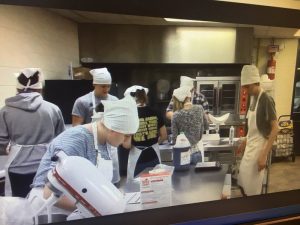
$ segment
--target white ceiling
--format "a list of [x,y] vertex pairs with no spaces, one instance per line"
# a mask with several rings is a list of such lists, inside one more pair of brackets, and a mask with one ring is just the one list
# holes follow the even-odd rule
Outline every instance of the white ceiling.
[[[254,27],[254,36],[258,38],[295,38],[294,33],[298,30],[293,28],[285,28],[253,25],[253,26],[248,25],[225,23],[212,23],[206,22],[192,23],[170,22],[165,21],[163,18],[149,17],[138,16],[117,14],[106,13],[92,12],[71,10],[53,9],[49,9],[56,13],[79,23],[90,23],[113,24],[150,25],[154,25],[169,26],[167,25],[176,26],[203,26],[226,27]],[[267,0],[255,2],[269,2],[271,5],[271,2],[294,2],[298,4],[288,5],[290,7],[299,7],[300,11],[300,0],[286,0],[282,1],[276,0],[277,1]],[[237,1],[240,2],[247,3],[251,1]],[[230,0],[233,2],[238,2],[235,0]]]
[[275,7],[283,8],[296,9],[300,10],[300,0],[215,0],[217,1],[232,2],[237,3],[248,4],[259,5]]

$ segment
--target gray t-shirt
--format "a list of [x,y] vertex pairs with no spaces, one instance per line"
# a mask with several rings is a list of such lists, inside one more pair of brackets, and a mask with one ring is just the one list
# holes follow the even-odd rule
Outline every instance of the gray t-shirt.
[[[261,95],[260,99],[257,106],[256,121],[257,127],[259,132],[267,139],[271,132],[272,126],[272,121],[277,120],[276,114],[275,103],[272,97],[270,96],[265,92],[264,91]],[[257,98],[252,97],[251,100],[250,104],[250,108],[249,110],[253,111],[255,108],[256,103],[257,105]]]
[[[76,99],[76,100],[73,107],[72,114],[72,115],[77,116],[78,116],[84,119],[83,124],[89,123],[93,120],[91,118],[93,114],[93,105],[92,96],[93,92],[91,92],[87,94]],[[101,98],[95,97],[95,105],[97,106],[101,101],[102,100],[118,100],[118,98],[112,95],[108,94],[109,95],[105,98]]]
[[208,122],[204,114],[204,110],[202,106],[200,105],[193,105],[191,109],[187,110],[183,109],[176,111],[173,115],[171,123],[172,131],[173,143],[177,142],[176,141],[176,138],[180,132],[184,132],[184,133],[192,146],[198,143],[201,139],[204,131],[208,126]]

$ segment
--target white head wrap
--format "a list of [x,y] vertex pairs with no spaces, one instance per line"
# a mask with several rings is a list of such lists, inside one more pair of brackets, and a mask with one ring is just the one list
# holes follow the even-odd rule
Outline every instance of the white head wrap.
[[18,79],[17,80],[17,86],[16,84],[17,89],[21,89],[21,90],[30,88],[31,89],[42,89],[43,85],[42,84],[42,75],[40,69],[41,68],[23,68],[19,73],[15,74],[18,77],[21,75],[19,74],[23,74],[28,78],[29,78],[34,75],[37,72],[39,72],[38,77],[38,82],[34,84],[31,84],[29,79],[27,85],[25,86],[18,81]]
[[260,76],[257,67],[254,65],[244,65],[241,72],[241,86],[243,86],[251,84],[260,83]]
[[178,88],[173,91],[173,96],[175,96],[180,102],[184,102],[184,101],[187,97],[191,97],[191,90],[188,86],[185,86]]
[[180,87],[181,87],[185,86],[190,88],[190,91],[193,87],[194,89],[194,83],[195,79],[185,76],[181,76],[180,79]]
[[108,70],[106,69],[108,68],[101,68],[97,69],[94,69],[89,71],[90,73],[93,77],[93,84],[109,84],[109,86],[112,82],[112,79],[110,74]]
[[125,96],[130,95],[130,93],[134,92],[134,93],[138,90],[145,90],[146,95],[148,94],[149,90],[149,89],[142,86],[136,85],[134,85],[130,87],[125,90],[124,95]]
[[125,134],[133,134],[137,132],[139,125],[139,120],[138,116],[137,105],[135,101],[129,96],[127,96],[123,98],[123,99],[115,101],[103,100],[102,102],[104,106],[104,110],[103,121],[104,124],[107,128],[120,133]]

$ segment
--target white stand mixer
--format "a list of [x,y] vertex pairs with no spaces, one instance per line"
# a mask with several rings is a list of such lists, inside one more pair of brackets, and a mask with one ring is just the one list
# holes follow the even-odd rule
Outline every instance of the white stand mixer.
[[[209,113],[209,118],[212,123],[216,125],[216,133],[214,134],[209,134],[208,130],[202,137],[203,144],[218,145],[220,144],[220,141],[219,128],[221,124],[222,126],[229,117],[230,113],[228,113],[220,117],[215,117],[210,114]],[[197,170],[208,169],[219,169],[220,167],[220,163],[215,161],[213,162],[204,162],[204,148],[203,146],[201,150],[202,158],[202,162],[198,162],[196,165],[195,169]]]
[[53,192],[51,196],[47,199],[42,207],[36,212],[35,216],[36,222],[38,216],[43,210],[47,209],[48,218],[48,222],[51,222],[51,207],[64,195],[71,199],[75,200],[77,208],[82,218],[85,218],[125,212],[125,202],[123,194],[109,181],[105,177],[90,161],[82,157],[76,156],[67,156],[63,151],[59,151],[52,161],[58,160],[54,170],[49,171],[47,176],[49,181],[48,186]]
[[209,134],[208,130],[203,136],[202,141],[214,145],[219,145],[220,141],[220,137],[219,133],[220,125],[224,125],[228,118],[229,118],[230,114],[230,112],[219,117],[216,117],[208,113],[210,121],[215,125],[216,133],[214,134]]

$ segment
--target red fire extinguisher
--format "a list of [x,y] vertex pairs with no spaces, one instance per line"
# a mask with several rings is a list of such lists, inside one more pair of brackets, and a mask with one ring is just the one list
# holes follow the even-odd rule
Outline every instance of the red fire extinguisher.
[[275,78],[276,61],[274,58],[274,54],[269,55],[272,57],[268,60],[267,65],[267,73],[270,80],[274,80]]

